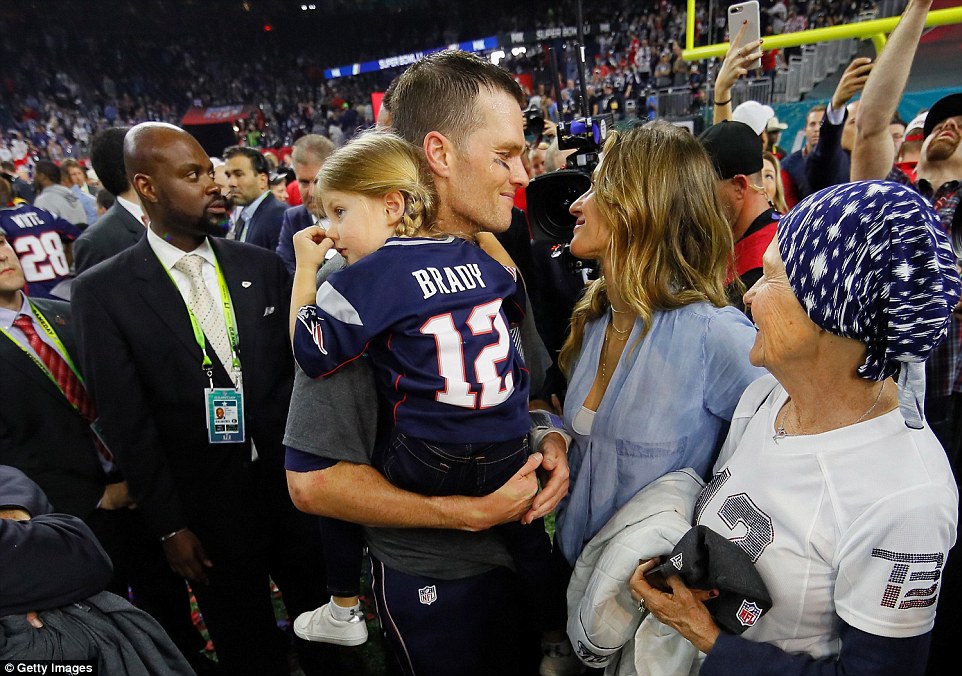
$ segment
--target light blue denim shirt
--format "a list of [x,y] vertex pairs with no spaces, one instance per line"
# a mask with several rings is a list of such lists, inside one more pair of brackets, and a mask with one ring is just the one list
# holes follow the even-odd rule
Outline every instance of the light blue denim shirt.
[[576,433],[571,423],[581,409],[594,380],[610,313],[586,325],[583,345],[573,368],[564,409],[565,429],[574,437],[568,455],[571,474],[570,494],[558,507],[557,536],[566,559],[573,564],[583,547],[632,496],[655,479],[671,471],[691,467],[706,479],[727,433],[734,408],[749,383],[768,372],[749,364],[748,356],[756,331],[745,315],[733,307],[717,308],[704,301],[673,310],[654,314],[651,331],[635,346],[643,324],[638,319],[593,420],[589,436]]

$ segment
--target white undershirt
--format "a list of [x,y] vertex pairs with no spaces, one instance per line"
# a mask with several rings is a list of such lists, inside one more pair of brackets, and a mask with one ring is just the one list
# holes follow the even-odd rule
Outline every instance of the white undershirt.
[[572,423],[573,430],[579,435],[586,436],[590,435],[593,427],[593,422],[597,412],[583,406],[576,414]]

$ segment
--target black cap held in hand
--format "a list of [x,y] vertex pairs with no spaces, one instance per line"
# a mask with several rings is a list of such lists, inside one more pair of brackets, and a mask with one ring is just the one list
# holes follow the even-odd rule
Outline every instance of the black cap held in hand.
[[698,137],[710,157],[719,178],[723,180],[730,179],[737,175],[753,175],[763,168],[763,148],[761,138],[746,124],[733,121],[724,121],[710,127]]
[[740,634],[755,624],[773,605],[766,586],[749,556],[737,545],[703,525],[698,525],[689,530],[677,544],[666,562],[657,568],[666,578],[678,574],[689,588],[705,590],[718,589],[719,596],[704,603],[718,625],[724,630],[733,634]]

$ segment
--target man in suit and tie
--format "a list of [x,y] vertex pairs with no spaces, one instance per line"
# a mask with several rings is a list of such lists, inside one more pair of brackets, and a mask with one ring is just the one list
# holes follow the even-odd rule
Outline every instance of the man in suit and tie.
[[[269,574],[282,590],[290,614],[319,605],[324,589],[317,532],[312,519],[296,512],[286,493],[282,440],[293,374],[285,311],[290,293],[290,278],[276,254],[217,237],[224,215],[224,201],[214,181],[211,161],[195,139],[176,126],[146,122],[131,129],[124,140],[124,157],[128,178],[139,195],[151,224],[144,240],[78,278],[72,296],[79,322],[80,357],[99,411],[105,437],[127,479],[150,535],[160,541],[171,569],[191,581],[224,671],[233,674],[287,674],[286,645],[278,636],[268,585]],[[299,647],[302,666],[307,674],[316,671],[307,647]]]
[[335,149],[334,144],[326,137],[316,134],[308,134],[298,139],[293,145],[291,158],[293,168],[302,200],[302,204],[287,209],[284,214],[278,244],[276,250],[290,273],[293,275],[296,265],[293,244],[293,234],[318,222],[317,217],[310,212],[315,177],[326,160]]
[[114,466],[97,453],[88,412],[82,409],[88,405],[82,383],[71,367],[75,350],[69,304],[53,299],[29,299],[22,292],[26,280],[21,265],[4,232],[0,230],[0,360],[4,375],[0,380],[0,463],[18,467],[38,483],[59,511],[87,518],[102,504],[110,508],[132,504],[124,483],[108,486],[108,472]]
[[242,207],[228,236],[232,239],[250,243],[272,251],[276,251],[286,204],[275,198],[269,187],[270,169],[266,158],[258,151],[250,147],[237,146],[225,150],[226,168],[230,197],[236,207]]
[[74,244],[75,274],[80,274],[94,265],[134,245],[144,236],[146,219],[136,192],[127,179],[123,159],[123,142],[129,127],[113,127],[98,133],[93,139],[91,149],[91,163],[104,188],[116,197],[114,205],[93,225],[86,229]]
[[28,299],[22,291],[26,280],[17,256],[0,229],[0,365],[4,377],[0,378],[0,463],[18,468],[43,488],[56,510],[85,520],[113,561],[114,573],[107,589],[126,598],[128,587],[133,588],[138,604],[157,619],[199,671],[209,662],[198,654],[205,644],[191,624],[189,604],[183,582],[167,569],[159,544],[145,537],[143,523],[109,449],[99,441],[91,425],[97,414],[73,357],[77,354],[70,304],[54,299]]

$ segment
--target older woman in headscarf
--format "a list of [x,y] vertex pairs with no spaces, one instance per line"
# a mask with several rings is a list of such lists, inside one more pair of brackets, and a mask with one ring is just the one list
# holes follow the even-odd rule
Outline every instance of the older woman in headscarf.
[[643,575],[655,562],[640,565],[629,583],[632,598],[707,654],[700,674],[775,674],[779,676],[843,674],[924,674],[942,567],[956,536],[958,493],[944,452],[922,417],[923,361],[945,336],[951,310],[960,298],[960,281],[950,249],[935,212],[913,191],[889,182],[861,182],[836,186],[810,196],[784,218],[764,258],[764,277],[745,294],[759,330],[749,358],[772,373],[750,385],[740,401],[713,477],[699,498],[694,519],[731,539],[750,555],[770,591],[774,606],[764,617],[748,603],[738,613],[749,628],[740,637],[722,633],[711,617],[712,600],[700,601],[678,576],[669,577],[670,594],[651,587]]

